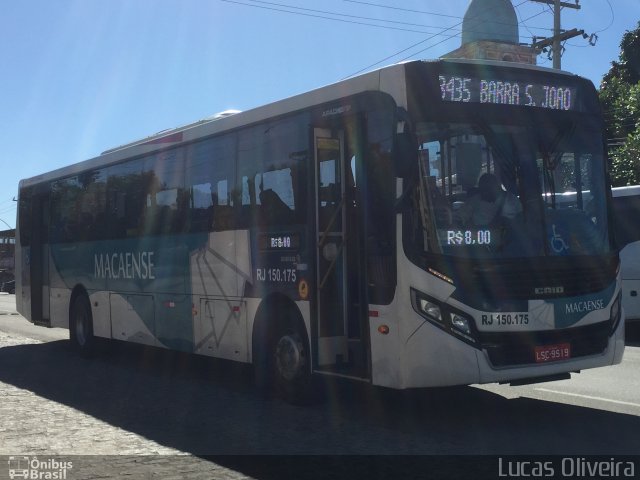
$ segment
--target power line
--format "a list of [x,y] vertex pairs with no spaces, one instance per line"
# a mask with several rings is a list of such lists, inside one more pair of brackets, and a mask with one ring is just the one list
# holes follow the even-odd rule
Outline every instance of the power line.
[[[372,68],[386,61],[418,46],[434,38],[438,35],[441,35],[455,27],[459,26],[464,22],[462,21],[452,26],[443,29],[440,34],[435,34],[425,39],[415,43],[401,50],[378,61],[349,75],[343,79],[349,78]],[[414,55],[421,53],[454,37],[455,35],[449,37],[407,57],[404,60],[413,56]],[[524,4],[527,0],[524,0],[516,6]],[[471,20],[481,15],[479,14],[469,19]]]
[[[525,22],[523,20],[522,24],[533,38],[534,35],[533,32],[531,32],[530,28],[537,28],[535,27],[530,27],[523,23]],[[516,6],[515,9],[518,14],[518,16],[521,16],[519,8],[519,6]],[[544,8],[543,6],[543,11],[539,14],[544,13]],[[546,28],[545,30],[547,30]]]
[[441,26],[420,24],[407,22],[390,20],[356,15],[319,10],[272,2],[269,2],[261,0],[249,0],[250,2],[281,7],[305,11],[345,17],[366,20],[397,24],[411,26],[429,28],[441,28]]
[[[342,17],[388,23],[392,23],[400,25],[414,26],[428,28],[441,28],[435,26],[369,17],[346,14],[335,12],[312,9],[279,3],[256,0],[247,0],[253,3],[248,3],[236,0],[221,0],[223,2],[277,12],[335,21],[346,23],[407,32],[424,34],[443,35],[440,31],[428,31],[382,25],[359,21],[336,18],[334,17]],[[460,32],[453,36],[460,37],[462,29],[454,29],[455,25],[449,29]],[[294,9],[303,11],[294,11],[285,9]],[[303,13],[305,12],[314,12],[312,13]],[[325,15],[332,15],[331,17]]]
[[12,204],[14,205],[5,205],[1,207],[0,208],[0,213],[5,213],[3,212],[14,210],[16,207],[16,203]]
[[[408,57],[406,57],[400,60],[401,61],[407,60],[407,59],[424,52],[425,51],[444,42],[445,40],[438,42],[437,43],[419,51],[414,53]],[[522,21],[525,21],[535,17],[545,12],[541,12],[539,13],[534,15]],[[522,5],[526,0],[517,5],[518,6]],[[447,39],[447,40],[454,37],[453,36]]]
[[279,12],[315,18],[318,18],[346,23],[360,25],[396,30],[414,33],[432,33],[419,30],[415,30],[404,28],[394,27],[386,25],[379,25],[351,20],[329,17],[321,15],[301,12],[297,12],[289,10],[261,5],[249,4],[234,0],[221,0],[219,1],[255,8],[257,8]]
[[[568,39],[581,35],[588,39],[590,37],[585,34],[584,30],[572,29],[568,31],[561,30],[561,8],[569,8],[577,10],[582,9],[579,4],[579,0],[575,0],[575,4],[571,4],[560,0],[531,0],[531,1],[544,4],[553,12],[554,21],[553,36],[537,42],[535,36],[532,47],[545,51],[543,47],[551,47],[551,51],[554,69],[561,69],[561,60],[562,54],[565,48],[564,45]],[[593,33],[590,39],[590,44],[595,36],[596,41],[597,36]],[[553,4],[553,9],[550,8]],[[592,43],[595,45],[595,41]]]
[[613,8],[610,2],[610,0],[605,0],[607,3],[609,7],[611,15],[610,22],[608,26],[603,29],[599,30],[598,30],[594,33],[600,33],[607,30],[613,25],[615,18],[615,16]]
[[[15,214],[15,210],[8,210],[0,212],[1,217],[2,216],[6,216],[5,215],[10,213]],[[15,215],[14,216],[15,218]]]
[[0,218],[0,221],[4,223],[8,228],[9,226],[9,229],[13,229],[13,227],[10,227],[12,226],[7,223],[7,222]]
[[[357,18],[366,19],[383,22],[390,22],[411,25],[419,25],[405,22],[398,22],[359,16],[336,13],[281,4],[270,2],[255,0],[248,0],[257,3],[280,6],[286,8],[293,8],[315,13],[306,13],[287,10],[270,6],[251,4],[245,3],[235,0],[220,0],[228,3],[274,11],[281,13],[286,13],[347,23],[401,31],[406,31],[412,33],[419,33],[431,35],[430,37],[374,64],[374,66],[402,53],[426,41],[445,34],[448,31],[454,31],[459,32],[453,34],[431,46],[431,48],[451,39],[461,37],[461,29],[454,28],[460,26],[461,22],[437,32],[433,32],[402,28],[385,25],[372,24],[367,22],[348,20],[320,15],[317,13],[340,16],[346,16],[350,18]],[[372,67],[368,67],[345,78],[355,75]],[[522,21],[524,22],[536,16],[535,15]],[[428,49],[422,49],[418,54]],[[425,27],[431,27],[426,24]]]
[[[449,18],[453,18],[459,20],[464,18],[463,16],[444,14],[440,13],[421,10],[410,9],[388,5],[369,2],[357,0],[342,0],[349,3],[360,4],[382,8],[413,13],[417,13],[429,15],[438,16]],[[530,28],[548,31],[552,29],[544,27],[531,26]],[[495,21],[494,24],[505,25],[511,25],[510,23],[500,22]],[[522,2],[517,6],[520,6],[526,2]]]
[[[410,58],[447,41],[461,36],[460,22],[435,32],[370,23],[372,21],[412,27],[435,28],[436,26],[354,15],[301,7],[262,0],[248,0],[244,1],[232,0],[220,0],[229,3],[278,12],[335,21],[339,22],[414,33],[431,35],[422,41],[418,42],[350,75],[346,78],[356,75],[392,58],[402,54],[422,44],[439,36],[443,36],[448,32],[456,32],[430,46],[412,54],[399,61]],[[344,0],[351,3],[355,3],[400,11],[404,11],[459,19],[463,17],[419,10],[408,9],[356,0]],[[526,29],[533,28],[545,30],[550,30],[542,27],[528,27],[525,22],[543,13],[544,10],[519,22],[519,25],[523,25]],[[524,0],[515,6],[516,9],[528,0]]]
[[379,4],[369,2],[354,0],[344,0],[345,2],[354,3],[384,8],[400,11],[425,14],[444,17],[451,18],[459,19],[463,18],[463,17],[433,12],[429,12],[425,11],[404,8]]

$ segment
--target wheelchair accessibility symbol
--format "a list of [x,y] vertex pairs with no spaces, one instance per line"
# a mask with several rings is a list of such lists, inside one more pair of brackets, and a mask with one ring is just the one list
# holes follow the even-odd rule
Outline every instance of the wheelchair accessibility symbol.
[[561,254],[569,250],[569,247],[560,234],[557,233],[555,223],[552,226],[552,234],[550,242],[551,242],[551,247],[553,251],[557,254]]

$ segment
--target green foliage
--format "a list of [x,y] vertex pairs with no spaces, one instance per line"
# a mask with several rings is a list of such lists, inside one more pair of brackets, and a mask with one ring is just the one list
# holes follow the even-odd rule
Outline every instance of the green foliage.
[[624,144],[610,152],[611,167],[611,171],[613,186],[620,186],[638,184],[640,183],[640,127],[632,134],[628,136]]
[[610,70],[603,78],[600,90],[600,99],[604,110],[606,125],[606,133],[609,144],[612,180],[614,186],[640,184],[640,21],[637,28],[624,34],[620,44],[621,49],[618,61],[614,61]]

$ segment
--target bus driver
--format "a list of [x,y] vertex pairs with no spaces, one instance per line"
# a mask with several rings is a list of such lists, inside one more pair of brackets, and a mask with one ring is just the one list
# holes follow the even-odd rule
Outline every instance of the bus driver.
[[464,205],[456,212],[460,219],[464,225],[484,226],[489,225],[501,216],[512,220],[517,214],[522,212],[522,205],[516,196],[504,189],[496,176],[490,173],[485,173],[480,178],[478,182],[478,192],[466,201]]

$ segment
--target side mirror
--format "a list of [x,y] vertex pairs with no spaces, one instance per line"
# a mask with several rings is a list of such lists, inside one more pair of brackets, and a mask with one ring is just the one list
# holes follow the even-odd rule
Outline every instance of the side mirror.
[[397,177],[406,178],[416,174],[417,165],[418,147],[417,138],[413,134],[406,132],[396,134],[395,141],[395,147],[394,164]]

